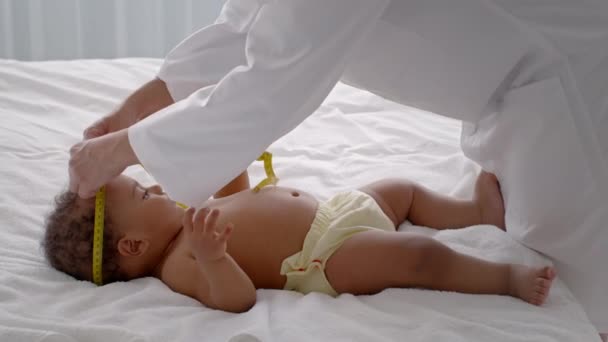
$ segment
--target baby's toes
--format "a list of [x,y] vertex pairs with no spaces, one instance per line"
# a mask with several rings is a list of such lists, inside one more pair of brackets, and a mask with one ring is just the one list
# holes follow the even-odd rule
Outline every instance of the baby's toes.
[[545,289],[546,289],[550,288],[551,284],[551,281],[547,279],[541,278],[537,278],[535,281],[535,285],[538,287]]
[[555,278],[556,274],[556,273],[553,267],[549,266],[547,266],[541,269],[540,276],[550,281],[551,281]]
[[537,294],[544,294],[542,293],[546,292],[546,288],[542,286],[538,285],[536,285],[534,289],[534,293]]

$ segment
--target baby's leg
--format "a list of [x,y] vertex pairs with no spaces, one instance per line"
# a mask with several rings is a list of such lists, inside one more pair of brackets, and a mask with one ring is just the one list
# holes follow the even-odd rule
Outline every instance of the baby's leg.
[[532,304],[541,305],[547,297],[553,279],[555,275],[553,268],[549,267],[534,268],[518,265],[494,263],[456,252],[434,239],[412,233],[376,231],[361,232],[345,241],[342,245],[327,261],[325,272],[330,283],[338,293],[373,294],[390,287],[412,287],[480,294],[497,294],[518,297]]
[[438,229],[459,228],[479,224],[492,224],[504,230],[504,205],[496,177],[490,173],[482,172],[477,179],[474,198],[470,200],[457,199],[436,193],[419,185],[405,180],[395,179],[382,180],[363,187],[361,191],[366,192],[376,200],[385,213],[393,222],[397,226],[407,219],[414,224]]

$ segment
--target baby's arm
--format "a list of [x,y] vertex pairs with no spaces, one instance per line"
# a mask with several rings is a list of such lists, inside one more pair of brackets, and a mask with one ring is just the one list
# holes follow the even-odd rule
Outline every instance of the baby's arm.
[[219,198],[228,196],[250,188],[249,176],[247,170],[246,170],[238,176],[225,186],[216,193],[215,192],[214,198]]
[[195,297],[204,304],[213,308],[237,313],[249,310],[256,303],[256,290],[254,284],[248,276],[226,251],[227,242],[233,229],[230,223],[223,230],[219,231],[216,226],[219,210],[215,209],[209,213],[206,209],[200,209],[194,217],[194,209],[190,208],[184,216],[184,230],[199,268],[206,280],[199,284],[195,293]]
[[247,311],[256,303],[256,290],[251,280],[229,254],[227,254],[218,260],[208,261],[198,261],[207,281],[208,289],[208,299],[206,305],[213,308],[235,313],[239,313]]

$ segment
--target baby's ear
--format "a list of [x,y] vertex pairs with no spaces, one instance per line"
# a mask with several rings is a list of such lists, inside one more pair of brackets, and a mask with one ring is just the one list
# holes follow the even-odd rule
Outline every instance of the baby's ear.
[[127,257],[134,257],[143,255],[149,247],[149,240],[136,239],[125,236],[121,238],[118,242],[118,250],[121,255]]

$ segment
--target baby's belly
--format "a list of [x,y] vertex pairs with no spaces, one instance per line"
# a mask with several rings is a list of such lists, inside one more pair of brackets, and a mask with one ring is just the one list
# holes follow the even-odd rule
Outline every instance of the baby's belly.
[[210,202],[208,207],[220,209],[221,214],[218,223],[222,226],[229,222],[233,223],[235,228],[228,244],[228,252],[249,276],[257,288],[282,288],[285,282],[285,277],[280,275],[281,264],[284,259],[300,251],[307,233],[314,219],[318,204],[317,200],[309,194],[295,189],[279,187],[265,187],[255,194],[251,191],[246,191],[221,199]]

